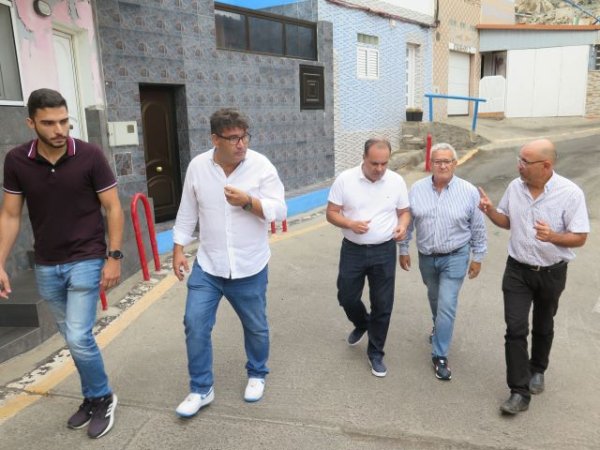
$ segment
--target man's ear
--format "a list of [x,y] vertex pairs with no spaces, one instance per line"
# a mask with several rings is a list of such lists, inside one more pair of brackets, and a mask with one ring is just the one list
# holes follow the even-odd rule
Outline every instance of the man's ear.
[[33,130],[35,129],[35,124],[33,120],[29,117],[26,118],[26,123],[29,128]]

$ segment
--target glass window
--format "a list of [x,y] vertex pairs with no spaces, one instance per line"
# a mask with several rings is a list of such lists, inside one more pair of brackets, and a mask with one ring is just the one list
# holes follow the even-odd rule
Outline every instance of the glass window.
[[217,45],[219,48],[241,50],[247,50],[246,37],[246,18],[241,14],[227,11],[215,10],[216,32]]
[[249,50],[252,51],[280,55],[284,55],[283,30],[283,23],[261,18],[248,16],[249,30]]
[[21,103],[23,99],[22,94],[17,54],[15,42],[12,18],[11,7],[3,2],[0,2],[0,41],[3,45],[0,45],[0,103],[18,102]]
[[286,24],[286,55],[309,59],[316,59],[316,51],[315,34],[312,28],[296,25]]

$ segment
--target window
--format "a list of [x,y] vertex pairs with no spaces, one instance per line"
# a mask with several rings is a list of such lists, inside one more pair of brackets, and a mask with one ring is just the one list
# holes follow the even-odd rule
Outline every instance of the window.
[[222,49],[242,51],[315,60],[317,59],[316,24],[314,23],[287,17],[219,3],[215,3],[215,19],[217,48]]
[[11,105],[22,105],[22,92],[18,61],[17,51],[13,25],[14,24],[11,4],[5,0],[0,0],[0,41],[3,45],[0,45],[0,104]]
[[324,76],[323,67],[317,66],[300,65],[300,109],[324,109]]
[[595,45],[595,53],[594,51],[595,59],[595,66],[594,64],[595,70],[600,70],[600,45]]
[[373,36],[360,33],[358,33],[357,36],[357,42],[364,44],[373,45],[377,46],[379,43],[379,39],[377,36]]
[[417,51],[418,49],[416,45],[407,44],[406,51],[406,87],[405,85],[406,93],[406,108],[415,108],[416,88],[416,71]]
[[357,50],[357,75],[359,79],[379,79],[379,51],[376,49],[359,46]]

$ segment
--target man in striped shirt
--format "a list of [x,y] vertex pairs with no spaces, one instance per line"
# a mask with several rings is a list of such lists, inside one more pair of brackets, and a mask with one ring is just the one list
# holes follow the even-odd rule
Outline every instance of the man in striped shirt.
[[431,157],[433,175],[416,182],[410,190],[409,199],[413,219],[409,227],[407,238],[400,243],[400,266],[407,271],[411,268],[411,260],[408,250],[413,230],[416,230],[416,239],[419,256],[419,267],[422,279],[427,288],[427,293],[432,313],[433,327],[430,337],[432,348],[432,360],[436,378],[443,380],[450,380],[452,376],[448,361],[448,355],[453,333],[459,291],[466,275],[473,279],[479,274],[482,260],[487,250],[487,242],[484,218],[478,208],[479,202],[479,194],[476,187],[454,174],[457,163],[456,150],[448,143],[439,143],[432,148]]
[[[575,257],[572,248],[584,246],[589,230],[589,222],[584,194],[580,188],[569,180],[555,173],[556,151],[552,142],[544,138],[530,142],[522,147],[517,158],[520,177],[510,183],[496,209],[481,187],[480,208],[495,225],[511,231],[508,249],[509,254],[502,283],[506,323],[505,350],[507,369],[507,383],[511,392],[509,399],[502,404],[500,409],[503,413],[513,415],[528,409],[531,394],[540,394],[544,389],[544,373],[547,368],[554,334],[554,317],[557,311],[559,298],[566,284],[567,263]],[[531,358],[528,354],[529,314],[533,303]]]

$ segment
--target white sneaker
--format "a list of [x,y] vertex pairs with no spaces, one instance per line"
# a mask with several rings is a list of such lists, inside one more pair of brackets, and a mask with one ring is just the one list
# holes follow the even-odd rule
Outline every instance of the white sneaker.
[[249,378],[247,386],[245,390],[244,399],[247,402],[254,402],[259,401],[262,397],[264,392],[265,384],[265,378]]
[[207,394],[191,393],[186,397],[182,403],[180,403],[176,410],[177,415],[184,418],[188,418],[194,416],[201,408],[210,404],[214,399],[214,389],[211,387],[210,391]]

